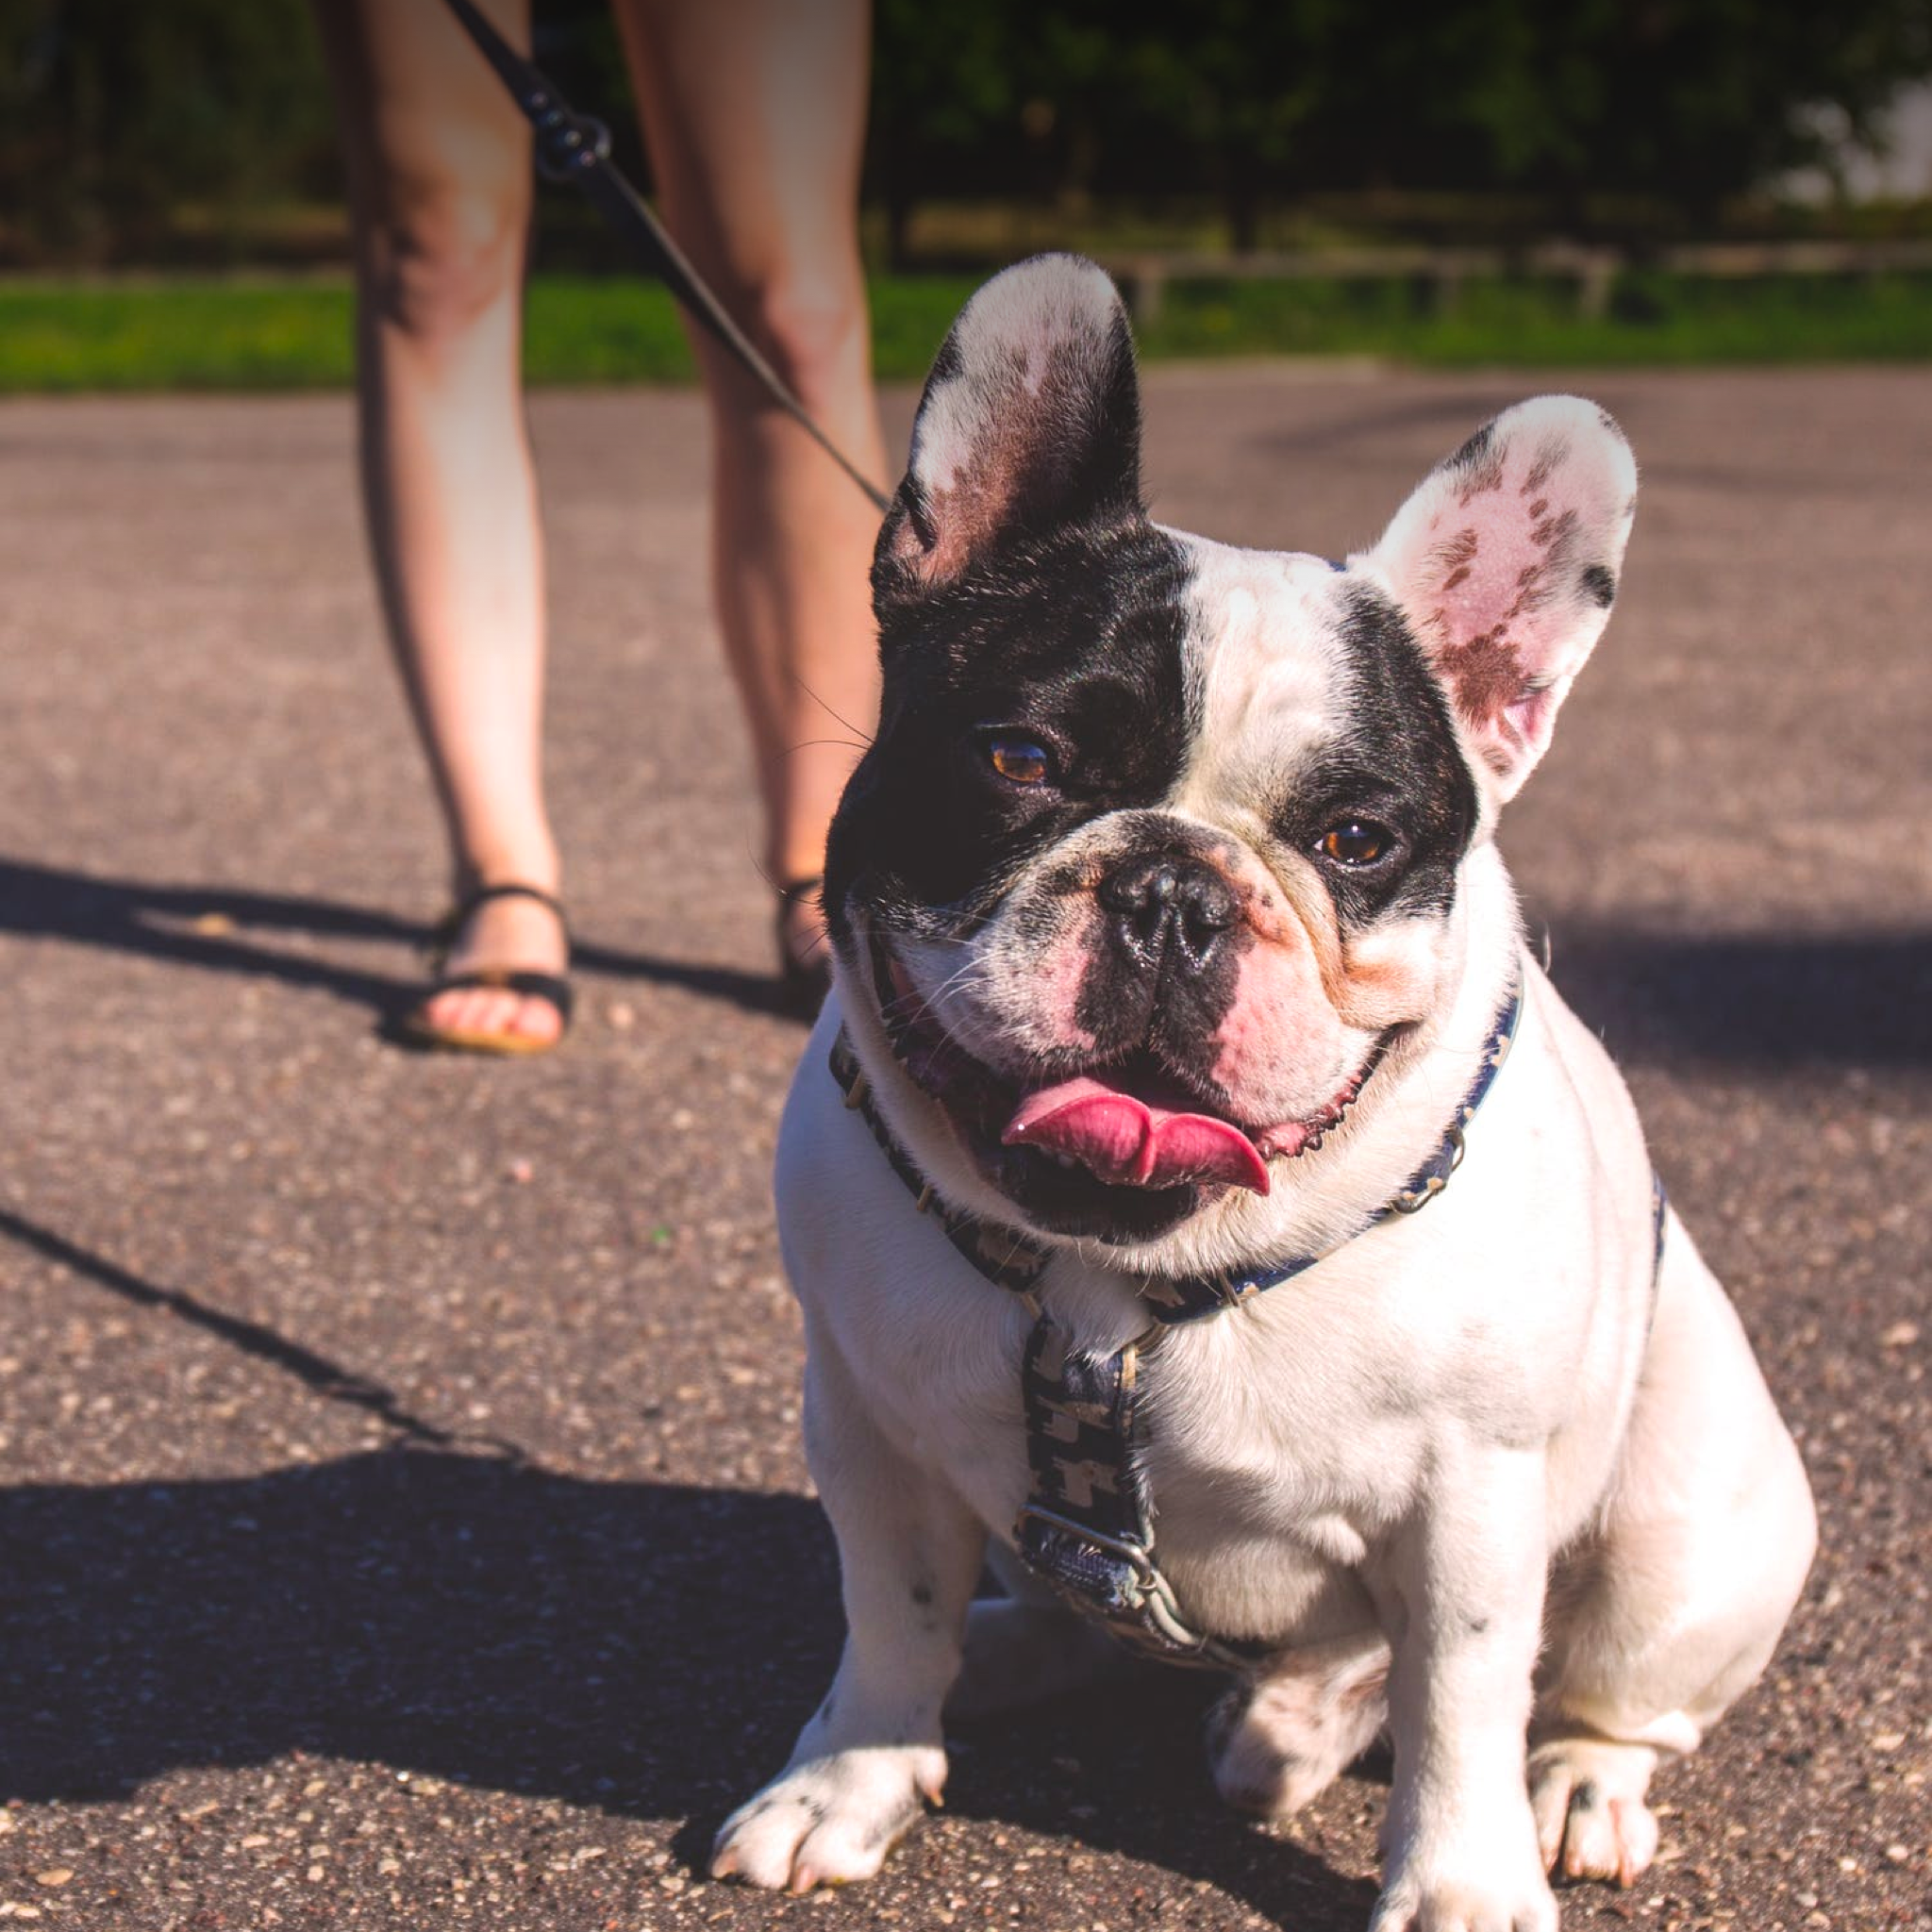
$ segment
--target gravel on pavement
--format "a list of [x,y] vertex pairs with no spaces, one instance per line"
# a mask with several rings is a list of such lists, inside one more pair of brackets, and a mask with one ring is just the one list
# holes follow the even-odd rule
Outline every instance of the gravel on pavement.
[[[710,1831],[777,1763],[824,1685],[840,1632],[834,1560],[798,1447],[799,1324],[775,1257],[767,1176],[774,1120],[803,1034],[773,1009],[771,924],[742,748],[707,606],[702,404],[687,393],[547,393],[535,402],[555,587],[552,778],[580,946],[581,1024],[561,1054],[524,1064],[408,1056],[378,1040],[376,1019],[414,983],[441,890],[437,826],[379,641],[356,508],[345,399],[10,402],[0,413],[0,1919],[115,1932],[475,1925],[498,1932],[690,1927],[1360,1928],[1368,1919],[1387,1770],[1373,1758],[1287,1828],[1262,1830],[1217,1806],[1198,1742],[1205,1688],[1184,1674],[959,1739],[948,1798],[871,1885],[808,1901],[772,1900],[701,1875]],[[1565,1924],[1770,1932],[1932,1925],[1926,1365],[1932,1074],[1931,378],[1914,369],[1574,377],[1624,421],[1646,477],[1619,613],[1503,836],[1558,982],[1627,1068],[1674,1199],[1733,1294],[1807,1459],[1824,1520],[1817,1571],[1771,1671],[1697,1757],[1660,1775],[1663,1852],[1637,1889],[1566,1892]],[[1426,465],[1541,379],[1280,366],[1163,370],[1150,378],[1148,479],[1161,518],[1242,542],[1337,553],[1369,540]]]

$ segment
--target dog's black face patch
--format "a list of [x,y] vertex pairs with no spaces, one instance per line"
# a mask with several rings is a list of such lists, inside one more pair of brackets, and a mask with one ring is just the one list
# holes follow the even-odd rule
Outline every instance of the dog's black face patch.
[[[1351,584],[1344,591],[1339,633],[1348,677],[1341,728],[1319,752],[1274,811],[1274,828],[1290,849],[1314,854],[1343,933],[1357,932],[1389,914],[1447,913],[1479,809],[1474,778],[1457,742],[1445,698],[1395,605],[1369,584]],[[1347,865],[1325,858],[1320,842],[1327,828],[1353,821],[1389,829],[1397,839],[1384,858],[1373,864]]]
[[[842,798],[828,842],[825,899],[836,943],[849,945],[851,911],[862,910],[868,929],[962,938],[1020,871],[1101,814],[1158,802],[1175,784],[1190,738],[1182,652],[1188,568],[1179,544],[1139,517],[1099,527],[1069,527],[1045,540],[1009,546],[958,580],[882,611],[884,686],[880,728]],[[1029,741],[1047,755],[1047,772],[1038,784],[1016,784],[996,770],[991,746],[1000,736]]]
[[[884,689],[880,730],[847,788],[828,841],[825,902],[835,944],[858,962],[858,930],[886,946],[932,948],[943,976],[995,911],[1008,919],[1009,944],[1050,952],[1067,925],[1091,915],[1098,875],[1167,839],[1152,810],[1177,785],[1192,734],[1184,651],[1191,571],[1183,546],[1139,516],[1065,528],[1050,538],[1008,545],[962,578],[917,599],[881,605]],[[1155,988],[1145,969],[1106,940],[1081,954],[1073,1037],[993,1054],[1000,1074],[956,1051],[918,1067],[987,1176],[1033,1224],[1071,1234],[1152,1239],[1198,1211],[1201,1187],[1119,1187],[999,1139],[1021,1091],[1011,1077],[1016,1058],[1037,1077],[1117,1059],[1148,1043]],[[1206,1010],[1207,986],[1168,1003],[1159,1029],[1198,1058],[1231,989],[1224,973]],[[1000,773],[993,749],[1015,743],[1045,755],[1038,781],[1019,784]],[[1122,832],[1093,841],[1080,835],[1104,819]],[[1008,892],[1024,874],[1033,886],[1015,905]],[[877,951],[859,969],[876,979]]]

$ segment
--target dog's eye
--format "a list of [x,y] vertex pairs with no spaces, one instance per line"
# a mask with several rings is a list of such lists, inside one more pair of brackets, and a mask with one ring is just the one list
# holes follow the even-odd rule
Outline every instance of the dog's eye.
[[1038,742],[1017,734],[996,733],[985,740],[985,754],[991,767],[1001,777],[1015,785],[1029,787],[1044,784],[1051,774],[1052,762],[1050,754]]
[[1394,836],[1387,828],[1372,822],[1351,819],[1330,826],[1320,838],[1319,848],[1324,857],[1340,865],[1352,868],[1373,865],[1386,855],[1394,843]]

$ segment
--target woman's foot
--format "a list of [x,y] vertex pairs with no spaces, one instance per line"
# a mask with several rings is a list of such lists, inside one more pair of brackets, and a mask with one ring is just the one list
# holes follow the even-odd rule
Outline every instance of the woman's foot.
[[[568,1026],[568,937],[559,905],[534,888],[505,885],[479,889],[463,901],[437,972],[438,986],[411,1010],[403,1024],[404,1035],[419,1043],[486,1053],[536,1054],[557,1045]],[[501,976],[502,984],[449,983]]]

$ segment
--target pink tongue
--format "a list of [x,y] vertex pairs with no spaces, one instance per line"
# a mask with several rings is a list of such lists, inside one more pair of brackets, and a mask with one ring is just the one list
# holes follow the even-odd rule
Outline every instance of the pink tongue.
[[1271,1187],[1266,1167],[1250,1138],[1229,1123],[1203,1114],[1179,1112],[1150,1104],[1089,1075],[1038,1091],[1025,1098],[1001,1135],[1004,1144],[1032,1145],[1074,1158],[1108,1184],[1158,1188],[1192,1181],[1215,1181],[1244,1187],[1265,1196]]

